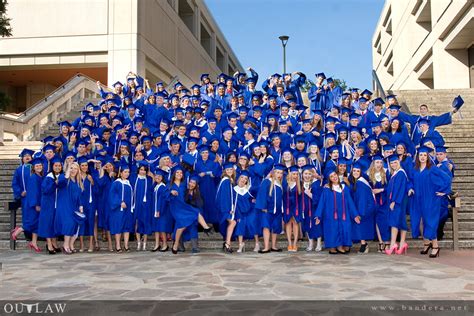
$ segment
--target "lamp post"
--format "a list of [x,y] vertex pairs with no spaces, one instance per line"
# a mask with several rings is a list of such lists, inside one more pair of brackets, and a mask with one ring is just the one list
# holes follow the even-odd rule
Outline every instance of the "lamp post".
[[290,36],[283,35],[278,37],[281,40],[283,48],[283,73],[286,73],[286,45],[288,41],[289,37]]

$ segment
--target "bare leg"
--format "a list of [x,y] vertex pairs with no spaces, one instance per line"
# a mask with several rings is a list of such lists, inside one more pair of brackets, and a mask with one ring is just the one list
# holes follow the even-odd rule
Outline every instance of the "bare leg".
[[400,247],[404,245],[406,242],[406,237],[407,231],[405,230],[400,230]]
[[167,237],[166,233],[160,233],[160,234],[162,241],[162,247],[161,249],[163,250],[167,248],[168,246],[167,241]]
[[272,247],[273,249],[277,249],[277,240],[278,234],[272,233],[271,235],[272,243]]
[[70,251],[70,236],[64,236],[63,248],[67,251]]
[[79,237],[80,243],[80,250],[82,250],[83,252],[84,248],[84,237],[82,236]]
[[[116,234],[114,235],[115,237],[115,249],[121,249],[121,234]],[[110,232],[107,233],[110,234]]]
[[291,219],[289,222],[285,224],[285,230],[288,243],[288,248],[291,248],[292,246],[292,242],[291,238],[292,234],[292,230],[291,225],[292,227]]
[[177,251],[179,247],[179,243],[183,232],[185,229],[186,228],[180,228],[176,230],[175,240],[173,246],[173,250]]
[[37,245],[38,235],[36,233],[32,233],[32,242],[31,242],[35,247],[39,247]]
[[264,251],[269,250],[270,248],[270,244],[269,246],[270,240],[270,230],[268,228],[264,228],[263,230],[264,246]]
[[54,246],[53,246],[51,238],[46,238],[48,250],[51,251],[53,251],[54,250]]
[[227,220],[228,223],[226,235],[226,242],[229,246],[229,248],[231,244],[231,240],[234,229],[236,225],[236,221],[234,220]]
[[113,250],[112,243],[112,238],[110,232],[111,231],[107,231],[106,236],[107,234],[108,248],[111,252]]
[[126,232],[122,235],[124,235],[124,245],[125,249],[129,249],[129,243],[130,233],[128,232]]
[[396,240],[398,233],[398,228],[394,227],[391,227],[391,237],[390,248],[391,248],[396,244]]
[[208,229],[210,228],[208,224],[206,222],[203,216],[199,213],[198,218],[198,222],[203,228]]
[[293,235],[293,247],[295,251],[297,247],[298,237],[299,239],[299,234],[301,226],[299,223],[298,224],[294,218],[292,220],[293,229],[292,227]]
[[160,234],[159,232],[155,232],[154,234],[155,238],[155,245],[154,249],[155,249],[159,248],[160,240]]

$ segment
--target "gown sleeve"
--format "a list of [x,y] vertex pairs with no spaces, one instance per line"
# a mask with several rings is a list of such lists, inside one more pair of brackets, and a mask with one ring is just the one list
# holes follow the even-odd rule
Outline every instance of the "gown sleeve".
[[[267,209],[268,207],[268,198],[270,186],[271,183],[269,179],[265,179],[262,183],[259,190],[257,195],[255,208],[259,210]],[[274,191],[273,194],[275,194]]]
[[449,176],[443,171],[435,166],[432,166],[430,170],[430,182],[434,185],[435,191],[436,192],[440,192],[448,194],[451,192],[451,177]]
[[109,201],[111,209],[119,209],[122,201],[122,185],[120,182],[116,181],[114,182],[113,182],[111,187],[109,197]]

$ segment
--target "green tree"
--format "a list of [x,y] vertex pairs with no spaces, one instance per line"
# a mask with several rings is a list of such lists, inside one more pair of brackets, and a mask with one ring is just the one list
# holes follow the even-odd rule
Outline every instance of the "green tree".
[[1,111],[5,112],[7,108],[8,108],[12,101],[10,97],[3,92],[0,92],[0,111]]
[[0,0],[0,36],[3,37],[8,37],[12,36],[12,28],[10,27],[10,23],[11,19],[6,16],[7,8],[7,0]]

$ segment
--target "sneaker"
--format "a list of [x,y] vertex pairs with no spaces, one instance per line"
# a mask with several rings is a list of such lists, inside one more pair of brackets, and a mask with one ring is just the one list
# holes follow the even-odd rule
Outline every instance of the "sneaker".
[[256,252],[259,252],[260,250],[260,246],[258,242],[255,246],[254,250],[252,251]]

